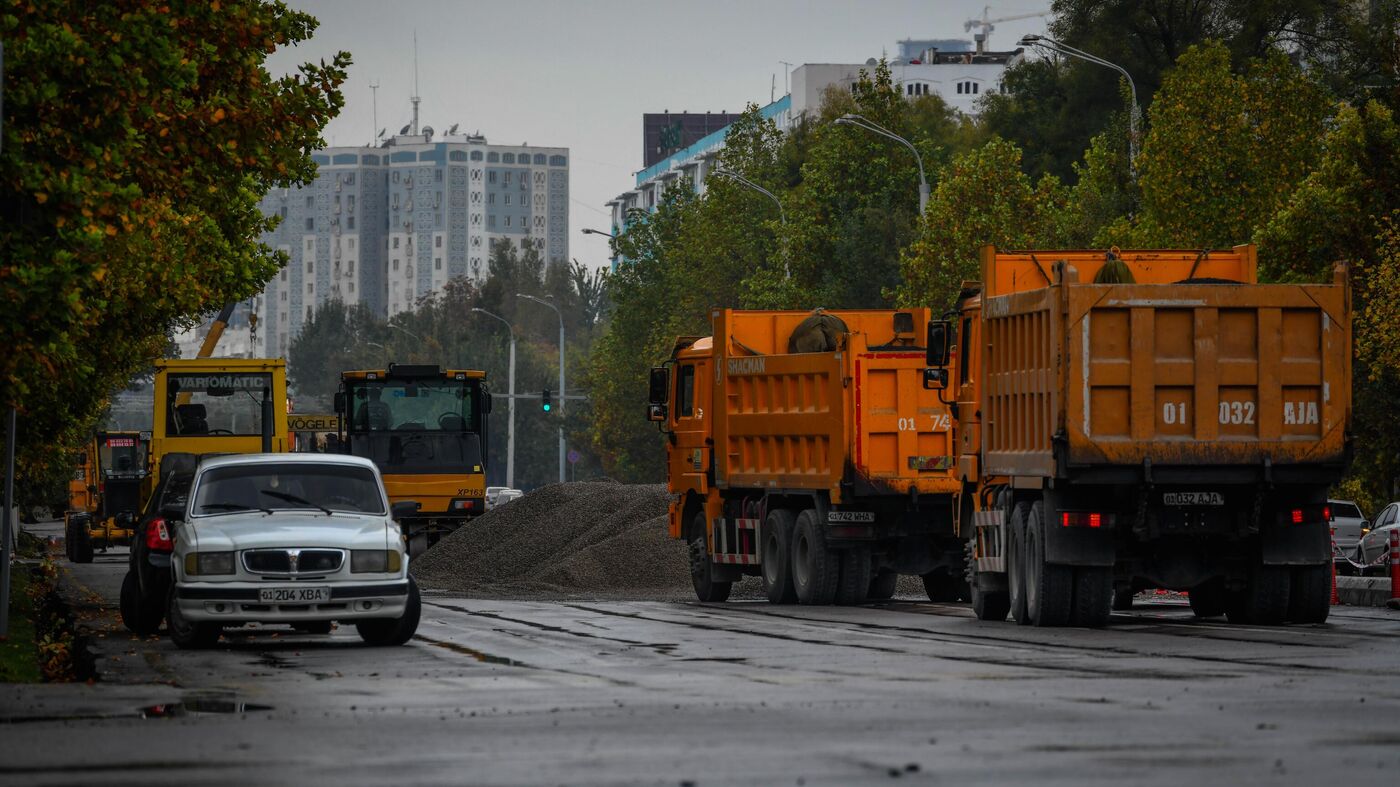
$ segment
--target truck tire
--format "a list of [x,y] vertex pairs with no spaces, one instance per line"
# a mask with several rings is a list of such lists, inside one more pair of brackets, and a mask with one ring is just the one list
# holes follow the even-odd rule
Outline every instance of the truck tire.
[[1251,567],[1246,587],[1231,594],[1228,599],[1226,613],[1230,623],[1272,626],[1282,624],[1288,616],[1290,599],[1290,573],[1287,567],[1257,564]]
[[871,584],[872,568],[871,553],[869,547],[859,546],[839,551],[840,576],[834,602],[839,605],[853,605],[863,603],[866,599]]
[[931,602],[952,603],[958,601],[960,585],[958,578],[954,577],[949,570],[940,568],[921,576],[926,594]]
[[73,527],[73,537],[72,559],[74,563],[88,564],[93,562],[94,552],[93,543],[88,530],[86,522],[79,520]]
[[1133,606],[1135,595],[1131,584],[1124,584],[1115,588],[1113,594],[1112,610],[1117,611],[1124,611],[1131,610]]
[[137,574],[129,569],[124,578],[121,586],[119,607],[123,624],[133,633],[144,636],[158,633],[165,614],[163,599],[158,598],[154,600],[142,599]]
[[794,585],[799,603],[805,605],[829,605],[834,601],[838,587],[840,568],[838,555],[827,546],[825,527],[814,509],[805,509],[797,518],[794,531],[792,564]]
[[791,510],[779,508],[769,512],[764,523],[761,572],[767,599],[774,604],[794,604],[797,598],[792,578],[792,542],[795,518]]
[[1075,571],[1074,606],[1071,617],[1071,625],[1080,627],[1099,628],[1107,624],[1111,615],[1111,608],[1114,598],[1112,567],[1076,567]]
[[872,577],[867,595],[867,600],[887,600],[893,597],[896,591],[899,576],[897,572],[887,569],[881,569]]
[[1223,581],[1218,578],[1202,584],[1188,591],[1188,601],[1192,610],[1196,617],[1202,618],[1218,617],[1225,614],[1228,606],[1228,593],[1225,588]]
[[718,603],[726,601],[731,592],[732,582],[714,580],[712,559],[708,551],[705,517],[703,511],[697,513],[692,522],[691,537],[689,544],[691,579],[698,601],[709,603]]
[[1055,627],[1068,625],[1073,609],[1074,573],[1072,567],[1047,563],[1045,548],[1046,524],[1043,501],[1035,501],[1030,508],[1024,545],[1026,573],[1024,577],[1026,592],[1027,613],[1032,625],[1039,627]]
[[1025,532],[1030,506],[1024,502],[1013,505],[1005,533],[1006,561],[1009,601],[1010,606],[1009,613],[1019,625],[1028,625],[1030,621],[1027,612],[1024,578],[1027,574],[1023,545],[1025,540]]
[[1331,601],[1331,578],[1330,565],[1293,567],[1291,570],[1288,619],[1295,623],[1306,624],[1320,624],[1326,621],[1330,611]]
[[992,591],[981,589],[974,559],[974,537],[968,540],[966,551],[968,567],[967,573],[970,590],[972,608],[978,620],[985,621],[1004,621],[1010,609],[1009,593],[1005,591]]

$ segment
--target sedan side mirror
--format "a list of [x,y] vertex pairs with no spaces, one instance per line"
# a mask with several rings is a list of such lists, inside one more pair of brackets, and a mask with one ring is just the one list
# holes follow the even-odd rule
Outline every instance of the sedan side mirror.
[[391,508],[391,516],[396,522],[415,515],[419,511],[420,505],[418,501],[406,500],[392,503]]

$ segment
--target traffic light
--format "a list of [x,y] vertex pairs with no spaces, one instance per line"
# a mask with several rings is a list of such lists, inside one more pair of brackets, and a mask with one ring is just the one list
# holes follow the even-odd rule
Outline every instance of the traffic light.
[[551,391],[548,388],[544,388],[542,394],[542,410],[547,413],[552,411]]

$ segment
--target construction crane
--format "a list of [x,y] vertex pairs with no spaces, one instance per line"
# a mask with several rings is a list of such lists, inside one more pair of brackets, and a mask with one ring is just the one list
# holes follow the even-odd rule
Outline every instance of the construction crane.
[[1049,16],[1050,11],[1018,14],[996,18],[989,18],[990,6],[984,6],[984,12],[981,19],[969,19],[964,24],[964,32],[971,32],[975,27],[981,29],[975,36],[979,51],[983,50],[988,44],[989,35],[995,28],[996,23],[1006,22],[1032,18]]

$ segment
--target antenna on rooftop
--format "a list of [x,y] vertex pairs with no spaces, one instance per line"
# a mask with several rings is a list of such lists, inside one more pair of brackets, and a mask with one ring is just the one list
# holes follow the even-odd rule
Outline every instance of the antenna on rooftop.
[[[373,102],[373,119],[372,128],[378,128],[377,123],[377,90],[380,86],[378,82],[370,81],[369,86],[372,92]],[[372,145],[379,138],[375,137],[372,141]],[[384,131],[379,132],[379,136],[383,136]]]
[[413,106],[413,111],[411,127],[411,133],[415,135],[419,134],[419,109],[420,97],[418,94],[418,51],[416,33],[415,29],[413,38],[414,40],[414,92],[410,99]]

